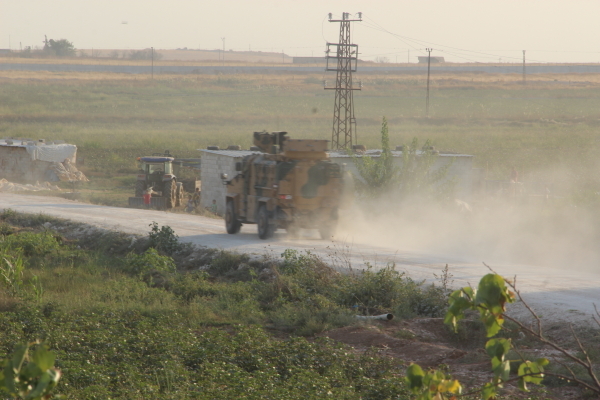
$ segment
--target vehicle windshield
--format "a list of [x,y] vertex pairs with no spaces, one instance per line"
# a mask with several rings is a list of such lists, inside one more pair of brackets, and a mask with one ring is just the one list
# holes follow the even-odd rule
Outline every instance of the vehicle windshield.
[[165,162],[164,164],[164,168],[165,174],[171,174],[173,173],[172,168],[172,164],[169,162]]
[[148,168],[148,174],[158,173],[162,173],[164,171],[164,167],[162,163],[160,164],[147,164]]

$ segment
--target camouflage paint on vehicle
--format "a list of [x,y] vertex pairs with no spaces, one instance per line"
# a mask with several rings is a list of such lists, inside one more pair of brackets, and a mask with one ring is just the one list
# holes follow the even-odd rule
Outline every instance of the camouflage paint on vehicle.
[[254,143],[264,153],[246,156],[239,167],[239,174],[227,182],[227,202],[232,204],[227,208],[231,214],[226,220],[228,233],[236,233],[240,230],[235,223],[257,223],[259,227],[259,237],[264,238],[269,237],[269,232],[265,232],[265,218],[268,218],[268,229],[281,228],[291,230],[298,228],[318,228],[324,237],[329,237],[337,224],[337,212],[343,190],[343,184],[340,166],[328,160],[327,140],[295,140],[287,138],[285,132],[255,132]]

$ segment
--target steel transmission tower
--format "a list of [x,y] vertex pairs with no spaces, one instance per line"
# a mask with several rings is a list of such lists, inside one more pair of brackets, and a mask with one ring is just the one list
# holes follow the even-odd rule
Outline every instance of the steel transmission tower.
[[[339,43],[327,43],[326,58],[326,71],[333,71],[337,72],[335,87],[325,87],[326,90],[335,90],[335,100],[333,120],[332,139],[332,149],[351,149],[353,142],[353,131],[356,144],[356,120],[354,114],[353,91],[361,89],[353,87],[352,72],[356,72],[358,56],[358,45],[351,44],[350,33],[351,22],[357,22],[362,21],[362,13],[358,13],[358,19],[350,19],[350,13],[342,13],[342,20],[333,20],[330,12],[329,17],[329,22],[340,22],[340,28]],[[334,60],[335,66],[330,66],[330,60]]]

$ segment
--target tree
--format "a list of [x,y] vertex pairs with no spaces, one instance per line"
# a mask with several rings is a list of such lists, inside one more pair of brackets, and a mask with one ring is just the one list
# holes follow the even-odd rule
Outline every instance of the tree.
[[53,55],[60,57],[75,56],[76,54],[76,50],[72,42],[71,42],[66,39],[62,39],[56,40],[52,39],[48,40],[45,36],[44,47],[44,51]]
[[435,170],[432,168],[439,154],[431,145],[428,139],[420,150],[418,141],[415,137],[410,144],[401,146],[402,150],[402,161],[401,166],[394,165],[394,158],[390,146],[387,119],[383,117],[381,129],[381,153],[379,157],[360,156],[355,154],[351,156],[362,179],[357,180],[357,189],[365,198],[376,198],[386,193],[391,193],[398,199],[405,199],[409,197],[416,197],[433,199],[446,198],[453,187],[453,182],[445,179],[451,162]]
[[159,60],[163,58],[163,55],[149,48],[142,50],[136,50],[138,51],[133,50],[128,54],[128,58],[132,59],[133,60],[151,60],[152,58],[155,60]]
[[360,175],[363,180],[359,182],[357,187],[359,191],[367,197],[377,197],[392,187],[397,180],[398,174],[398,167],[393,166],[393,157],[389,142],[389,136],[387,120],[383,117],[381,129],[381,139],[382,151],[379,158],[370,157],[366,156],[360,157],[354,154],[352,156],[354,162]]

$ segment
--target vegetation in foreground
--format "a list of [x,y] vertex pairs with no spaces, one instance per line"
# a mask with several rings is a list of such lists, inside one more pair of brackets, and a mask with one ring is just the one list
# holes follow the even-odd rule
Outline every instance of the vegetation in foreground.
[[[93,230],[77,234],[84,226],[39,215],[25,215],[6,210],[0,216],[1,291],[0,302],[0,350],[19,359],[12,351],[23,343],[43,339],[22,371],[26,377],[54,365],[59,369],[43,372],[55,382],[62,376],[58,392],[79,399],[159,397],[169,399],[192,398],[262,398],[285,399],[314,398],[378,399],[443,398],[448,393],[459,393],[461,384],[450,377],[447,364],[425,371],[416,365],[410,366],[404,379],[405,364],[399,359],[387,358],[374,349],[361,353],[326,338],[303,338],[325,330],[355,323],[354,315],[393,311],[402,317],[443,315],[446,311],[448,273],[442,276],[441,288],[421,285],[397,273],[391,265],[375,273],[369,268],[363,272],[337,273],[313,255],[286,250],[280,263],[272,259],[253,260],[238,254],[181,245],[171,228],[152,224],[148,237],[135,240],[123,234]],[[571,380],[593,389],[583,367],[596,368],[597,341],[578,355],[559,346],[555,348],[570,357],[570,363],[547,367],[546,359],[529,362],[512,342],[520,331],[543,343],[549,343],[540,331],[522,325],[504,314],[504,304],[515,299],[500,276],[490,274],[483,278],[477,291],[469,287],[453,292],[445,321],[455,326],[469,308],[480,312],[483,326],[472,331],[495,336],[508,318],[513,326],[502,330],[508,338],[492,338],[486,345],[495,375],[492,381],[464,398],[497,396],[497,389],[510,382],[562,385],[551,378]],[[70,238],[60,235],[60,231],[70,231]]]
[[406,398],[407,393],[398,362],[378,355],[376,351],[358,354],[327,339],[309,340],[302,338],[328,329],[355,323],[354,315],[392,312],[405,317],[420,315],[439,316],[444,311],[445,291],[433,287],[424,287],[399,273],[391,266],[375,272],[370,269],[360,273],[339,274],[312,255],[286,250],[283,262],[268,259],[252,261],[247,256],[208,249],[198,252],[179,244],[170,228],[153,225],[149,236],[135,241],[121,234],[91,233],[79,240],[68,239],[47,227],[75,230],[74,226],[41,215],[28,216],[7,210],[0,215],[2,285],[0,303],[0,351],[10,355],[17,345],[39,339],[44,341],[56,355],[55,365],[63,372],[58,392],[77,399],[134,398],[308,398]]

